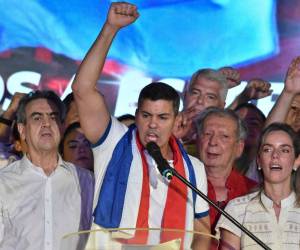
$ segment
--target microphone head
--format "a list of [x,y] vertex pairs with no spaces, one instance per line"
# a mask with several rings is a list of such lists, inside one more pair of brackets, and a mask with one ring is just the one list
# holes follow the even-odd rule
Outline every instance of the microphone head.
[[173,174],[167,161],[162,156],[160,148],[155,142],[151,141],[152,142],[147,143],[146,148],[149,154],[155,161],[157,165],[157,167],[160,173],[169,180],[172,179]]
[[156,142],[151,141],[147,143],[146,148],[150,155],[152,155],[153,152],[161,151],[160,150],[159,146],[155,143]]

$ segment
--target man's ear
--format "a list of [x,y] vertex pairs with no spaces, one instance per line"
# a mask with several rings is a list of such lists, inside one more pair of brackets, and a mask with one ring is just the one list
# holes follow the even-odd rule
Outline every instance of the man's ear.
[[17,125],[18,131],[20,135],[20,138],[25,141],[26,137],[25,129],[25,125],[22,123],[18,123]]
[[236,143],[238,143],[237,145],[236,158],[238,158],[242,155],[244,148],[245,142],[244,140],[240,140]]

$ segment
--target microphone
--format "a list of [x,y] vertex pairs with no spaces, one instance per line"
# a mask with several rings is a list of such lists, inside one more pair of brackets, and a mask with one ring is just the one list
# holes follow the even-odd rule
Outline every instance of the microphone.
[[148,144],[147,142],[146,148],[149,154],[155,161],[157,165],[158,169],[162,176],[163,176],[169,180],[171,180],[173,176],[173,172],[166,159],[164,159],[161,153],[159,146],[154,142],[149,142]]

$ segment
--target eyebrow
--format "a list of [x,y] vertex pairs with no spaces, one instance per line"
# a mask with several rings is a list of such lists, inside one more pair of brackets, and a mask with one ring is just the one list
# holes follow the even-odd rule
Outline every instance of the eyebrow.
[[[288,147],[293,148],[293,146],[288,144],[283,144],[278,147]],[[261,146],[265,147],[263,146],[268,146],[273,147],[273,145],[268,143],[266,143]]]
[[42,113],[38,112],[34,112],[32,113],[31,113],[30,117],[37,116],[35,115],[40,115],[41,117]]
[[48,113],[35,112],[31,113],[30,117],[37,116],[35,115],[40,115],[40,116],[44,114],[52,116],[53,115],[57,115],[58,117],[59,113],[60,112],[54,112],[56,111]]
[[141,112],[152,116],[154,115],[161,116],[170,116],[173,114],[171,113],[165,113],[153,114],[146,111],[141,110]]

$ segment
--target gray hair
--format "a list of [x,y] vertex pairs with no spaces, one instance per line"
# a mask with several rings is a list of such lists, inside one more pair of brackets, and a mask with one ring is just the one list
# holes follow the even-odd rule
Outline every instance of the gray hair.
[[222,117],[227,118],[229,118],[235,122],[237,129],[237,133],[236,135],[238,140],[245,140],[247,136],[247,127],[245,123],[233,110],[227,109],[223,109],[215,107],[209,107],[202,112],[198,118],[196,123],[197,127],[197,132],[199,136],[203,131],[203,126],[206,119],[212,116]]
[[188,84],[187,89],[188,91],[192,87],[195,81],[200,77],[202,77],[208,80],[214,81],[220,85],[221,89],[220,97],[225,101],[227,96],[228,90],[228,86],[226,78],[218,71],[213,69],[207,68],[203,69],[200,69],[195,72],[192,76]]

